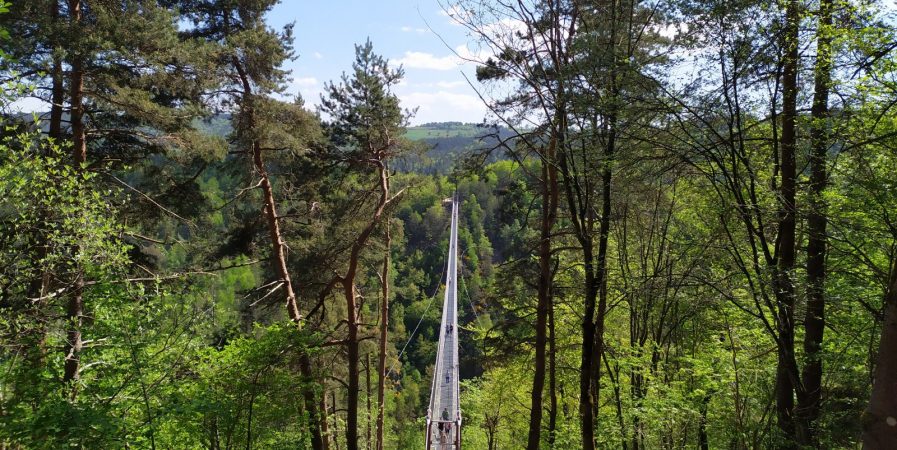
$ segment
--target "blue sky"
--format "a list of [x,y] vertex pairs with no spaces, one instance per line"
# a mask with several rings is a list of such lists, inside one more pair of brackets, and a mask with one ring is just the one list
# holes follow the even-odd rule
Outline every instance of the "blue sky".
[[404,67],[406,78],[395,90],[405,108],[419,107],[411,124],[444,121],[481,122],[486,110],[463,76],[464,71],[475,84],[474,67],[470,64],[462,64],[453,52],[465,53],[468,39],[466,29],[453,23],[435,0],[314,0],[310,1],[284,0],[266,16],[270,26],[277,28],[294,21],[295,47],[299,57],[285,67],[293,71],[287,94],[299,92],[309,105],[317,105],[325,82],[338,80],[342,73],[350,70],[354,57],[354,45],[371,38],[375,52]]

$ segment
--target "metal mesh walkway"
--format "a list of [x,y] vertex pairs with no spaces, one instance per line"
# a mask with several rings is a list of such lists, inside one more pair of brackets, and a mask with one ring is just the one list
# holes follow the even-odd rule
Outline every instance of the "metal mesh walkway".
[[431,388],[430,400],[427,418],[427,449],[460,449],[461,439],[461,415],[459,399],[458,374],[457,305],[457,268],[458,200],[453,196],[452,203],[451,225],[446,286],[436,363]]

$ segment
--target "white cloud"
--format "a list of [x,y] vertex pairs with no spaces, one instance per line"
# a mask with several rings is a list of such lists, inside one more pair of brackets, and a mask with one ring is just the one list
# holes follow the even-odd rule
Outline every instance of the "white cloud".
[[452,55],[441,57],[437,57],[429,53],[422,52],[406,51],[403,57],[391,61],[396,65],[400,64],[407,68],[437,70],[450,70],[455,69],[459,66],[460,62],[456,56]]
[[418,123],[459,120],[467,122],[480,122],[486,114],[486,108],[477,96],[443,91],[436,92],[413,92],[399,95],[403,107],[410,108],[418,107],[418,111],[413,120]]
[[324,58],[324,56],[319,52],[315,51],[312,55],[314,59],[318,59],[319,60]]
[[403,32],[409,33],[412,32],[419,34],[423,34],[428,32],[429,30],[425,28],[415,28],[408,26],[403,26],[399,29]]
[[[436,56],[430,53],[411,51],[406,51],[403,57],[390,60],[393,65],[401,65],[406,68],[444,71],[456,69],[468,63],[478,63],[484,61],[489,54],[479,48],[471,50],[467,45],[460,45],[453,50],[452,54],[444,56]],[[440,85],[436,87],[453,87]]]

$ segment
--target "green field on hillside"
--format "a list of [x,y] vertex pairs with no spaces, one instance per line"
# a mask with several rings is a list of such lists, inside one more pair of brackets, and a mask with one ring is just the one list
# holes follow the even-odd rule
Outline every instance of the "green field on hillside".
[[412,140],[417,140],[438,138],[451,137],[476,137],[484,134],[485,129],[480,127],[477,124],[469,123],[447,122],[445,123],[429,123],[418,126],[408,127],[406,137]]

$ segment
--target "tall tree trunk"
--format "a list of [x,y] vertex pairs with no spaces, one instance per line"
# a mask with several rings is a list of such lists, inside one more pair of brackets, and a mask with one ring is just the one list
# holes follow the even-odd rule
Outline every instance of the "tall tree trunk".
[[582,446],[584,450],[594,450],[595,446],[594,438],[595,414],[594,406],[596,402],[593,396],[592,383],[593,364],[598,364],[598,361],[593,361],[595,340],[595,323],[594,319],[597,294],[595,287],[594,265],[591,244],[583,250],[585,265],[585,287],[583,319],[581,326],[582,340],[582,352],[580,364],[580,410],[582,433]]
[[825,299],[827,210],[823,194],[827,184],[828,118],[828,102],[832,65],[832,0],[820,0],[817,39],[817,56],[814,79],[814,95],[811,113],[812,118],[811,129],[812,151],[810,159],[810,190],[809,194],[807,264],[807,307],[804,320],[805,332],[803,346],[806,360],[802,370],[803,395],[799,396],[795,414],[797,418],[797,436],[801,445],[813,446],[816,440],[816,422],[820,414],[821,386],[823,369],[821,352],[825,322]]
[[542,194],[539,252],[539,268],[534,371],[531,395],[531,410],[527,446],[527,450],[536,450],[540,446],[543,393],[545,380],[547,319],[551,301],[552,267],[552,236],[556,213],[558,196],[557,183],[557,172],[555,158],[555,148],[560,133],[564,133],[565,118],[559,115],[556,119],[556,129],[541,160]]
[[785,441],[784,447],[792,447],[795,440],[794,410],[794,393],[799,387],[794,365],[794,315],[795,293],[792,276],[795,264],[796,242],[796,159],[795,154],[796,146],[797,92],[799,4],[798,0],[789,0],[786,8],[785,29],[783,36],[784,55],[782,89],[783,98],[780,149],[781,178],[779,222],[775,292],[778,312],[777,323],[778,333],[777,352],[778,358],[776,374],[776,401],[777,423]]
[[610,11],[610,35],[605,45],[610,54],[610,58],[606,83],[609,95],[609,104],[604,106],[607,110],[603,118],[606,125],[606,140],[603,152],[602,168],[601,213],[599,221],[599,236],[596,272],[594,279],[594,295],[598,295],[598,302],[594,324],[595,330],[594,335],[592,376],[593,404],[595,421],[599,417],[600,395],[601,362],[604,349],[604,333],[607,308],[607,280],[608,270],[607,257],[610,227],[613,163],[615,157],[617,133],[617,113],[619,94],[617,75],[618,49],[619,42],[617,27],[621,25],[618,8],[623,5],[611,0],[608,4]]
[[882,329],[874,374],[874,381],[870,401],[862,419],[863,433],[862,437],[864,449],[872,450],[897,448],[897,389],[897,257],[891,263],[890,279],[884,301]]
[[320,423],[322,439],[323,437],[322,446],[323,450],[330,450],[330,438],[329,421],[327,406],[327,400],[326,391],[322,391],[320,399],[320,406],[319,410],[321,414]]
[[[298,326],[302,325],[302,317],[298,309],[297,299],[287,265],[285,246],[280,229],[273,189],[266,167],[262,152],[261,143],[257,140],[252,140],[251,145],[253,168],[260,178],[264,204],[263,213],[268,226],[269,238],[272,249],[272,259],[275,270],[283,284],[285,303],[289,319]],[[309,358],[307,354],[302,354],[300,358],[300,374],[308,381],[304,393],[305,405],[309,412],[310,427],[312,435],[312,445],[314,450],[323,450],[326,446],[321,434],[321,414],[317,411],[313,383],[313,375]],[[242,112],[246,119],[246,125],[252,131],[256,126],[256,121],[253,97],[253,91],[249,75],[238,57],[234,56],[231,61],[240,78],[243,90],[241,101]]]
[[[579,412],[581,424],[581,443],[583,450],[594,450],[595,402],[592,389],[592,381],[593,365],[601,362],[594,360],[595,330],[595,311],[597,296],[597,285],[595,277],[594,252],[592,237],[592,222],[590,210],[590,193],[582,191],[578,185],[580,181],[578,177],[583,175],[572,172],[573,167],[565,140],[565,135],[561,133],[557,144],[558,164],[563,176],[563,187],[572,225],[581,250],[584,275],[584,301],[581,328],[582,346],[579,372]],[[558,115],[566,118],[566,111],[560,111]]]
[[[273,192],[273,188],[264,163],[260,142],[254,140],[252,144],[253,159],[255,170],[261,178],[261,184],[264,200],[264,214],[267,221],[270,241],[272,246],[273,260],[276,271],[282,282],[285,296],[285,303],[290,320],[299,325],[303,317],[299,312],[296,297],[286,263],[285,246],[280,229]],[[254,112],[250,112],[250,116],[254,116]],[[250,124],[255,120],[251,117]]]
[[389,199],[389,180],[388,171],[382,155],[377,155],[377,164],[380,183],[380,198],[373,216],[368,224],[353,243],[346,274],[342,279],[343,289],[347,304],[347,324],[348,334],[347,339],[348,379],[346,435],[348,450],[358,450],[358,409],[359,375],[358,365],[359,353],[359,327],[357,305],[357,292],[355,284],[361,253],[374,229],[378,224]]
[[599,413],[600,383],[600,363],[604,348],[604,341],[605,319],[607,311],[607,281],[608,269],[607,258],[611,219],[611,214],[613,161],[615,156],[616,136],[616,116],[612,115],[607,118],[608,126],[607,142],[604,152],[601,199],[601,216],[599,220],[599,236],[597,262],[594,291],[598,296],[598,302],[594,326],[595,330],[594,335],[595,343],[593,349],[594,354],[592,358],[594,362],[593,373],[593,400],[594,414],[597,419]]
[[595,421],[594,406],[595,402],[592,389],[593,364],[597,364],[601,361],[593,361],[595,340],[595,311],[597,296],[591,224],[585,205],[589,204],[588,193],[579,191],[574,186],[578,181],[576,174],[572,173],[567,149],[563,143],[558,142],[558,160],[563,178],[565,195],[576,237],[581,248],[584,276],[584,302],[581,329],[582,345],[579,373],[579,412],[581,424],[581,443],[583,450],[595,450],[594,427]]
[[366,353],[365,376],[366,374],[366,408],[367,412],[366,425],[366,446],[367,450],[371,450],[372,436],[372,425],[371,421],[372,415],[371,397],[372,392],[371,387],[371,362],[370,353]]
[[[285,246],[279,225],[272,185],[263,159],[261,143],[254,138],[251,143],[251,148],[254,170],[260,178],[260,183],[263,193],[263,213],[268,226],[269,238],[272,249],[272,259],[275,270],[279,277],[284,289],[286,307],[290,320],[299,325],[302,318],[298,309],[296,297],[286,263]],[[249,75],[238,56],[234,55],[231,60],[240,78],[242,86],[241,111],[245,118],[248,129],[254,131],[256,127],[256,119],[254,105],[254,94]]]
[[357,305],[357,293],[354,281],[355,273],[351,272],[343,281],[344,294],[347,302],[347,324],[348,330],[347,343],[348,375],[347,410],[346,429],[347,449],[352,450],[358,450],[358,406],[359,384],[359,344],[358,340],[359,328]]
[[335,391],[331,391],[331,403],[333,406],[333,432],[332,430],[333,444],[335,450],[339,450],[340,449],[338,420],[336,412],[336,395]]
[[[84,286],[83,269],[77,266],[72,290],[69,295],[66,313],[68,324],[67,340],[65,348],[65,357],[63,382],[70,383],[79,379],[79,371],[80,353],[82,349],[82,341],[81,330],[84,312],[83,295]],[[83,62],[83,55],[77,53],[72,56],[70,82],[72,138],[72,159],[76,171],[81,171],[86,161],[86,130],[83,118],[84,109],[83,102],[84,79]],[[74,28],[78,28],[81,21],[81,0],[69,0],[70,19]],[[72,397],[76,392],[76,388],[72,388]]]
[[707,415],[710,402],[712,398],[712,394],[708,392],[702,400],[699,412],[698,446],[700,450],[709,450],[709,441],[707,431]]
[[[326,411],[318,408],[318,402],[314,386],[315,382],[311,366],[311,361],[309,355],[303,352],[299,358],[300,373],[304,379],[303,394],[304,405],[309,415],[308,420],[308,424],[311,435],[312,450],[324,450],[326,441],[324,435],[326,428]],[[322,397],[321,402],[325,402]]]
[[384,429],[385,397],[386,367],[389,307],[389,276],[391,244],[390,224],[388,219],[386,220],[385,241],[385,252],[382,273],[382,292],[380,310],[380,326],[378,368],[378,378],[377,395],[378,405],[376,437],[376,450],[384,450]]
[[557,429],[558,402],[556,372],[557,368],[556,359],[556,343],[555,324],[553,296],[553,288],[549,295],[548,316],[548,331],[549,361],[548,365],[549,377],[549,391],[550,401],[548,431],[548,444],[550,449],[554,447]]
[[[48,135],[59,143],[62,137],[62,119],[63,113],[64,91],[62,59],[54,54],[51,72],[52,81],[51,96],[51,106]],[[58,1],[55,0],[51,2],[50,11],[54,24],[59,22],[60,14]],[[56,43],[54,37],[54,45]]]

